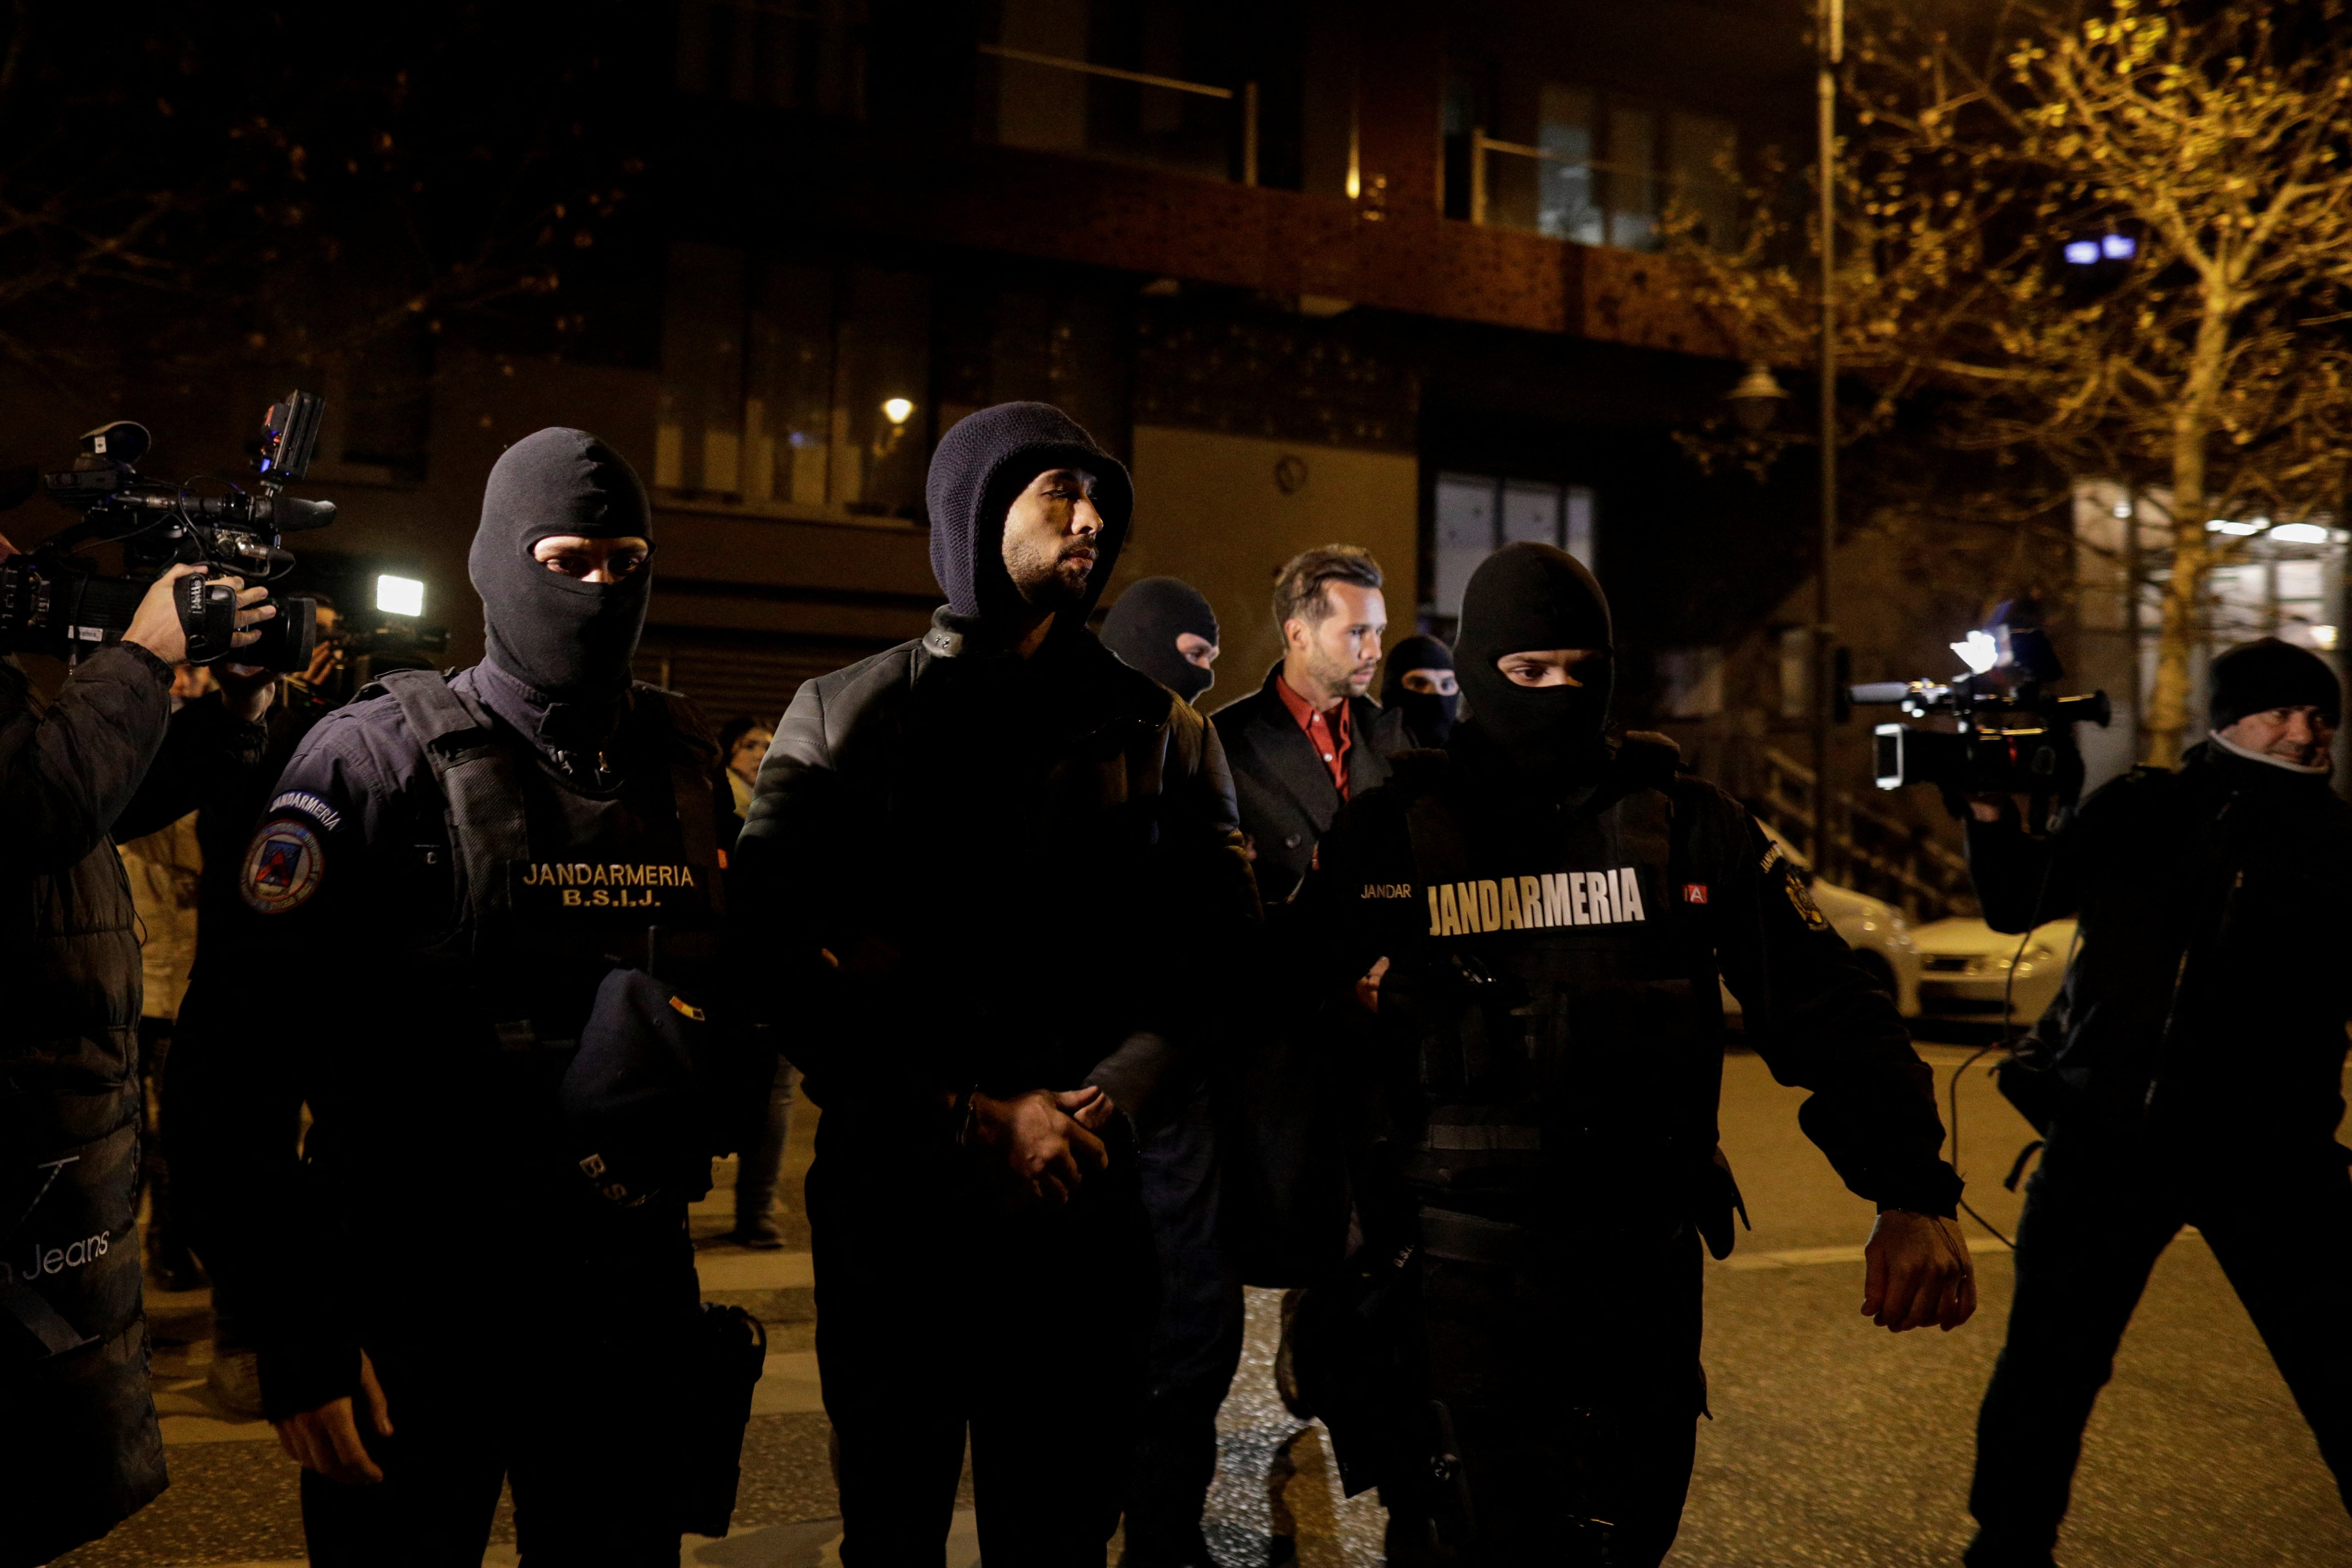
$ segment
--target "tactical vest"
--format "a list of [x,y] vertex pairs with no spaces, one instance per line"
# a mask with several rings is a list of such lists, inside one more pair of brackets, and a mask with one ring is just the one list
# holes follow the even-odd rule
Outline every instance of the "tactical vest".
[[503,1050],[573,1046],[603,971],[614,959],[646,966],[710,958],[724,900],[710,772],[716,754],[676,694],[638,683],[621,742],[635,756],[665,754],[675,816],[624,844],[587,845],[595,824],[566,819],[572,799],[510,731],[435,671],[388,671],[360,696],[391,695],[430,765],[444,799],[449,839],[452,900],[445,924],[424,938],[415,952],[464,968]]
[[1678,828],[1671,794],[1672,753],[1635,740],[1612,776],[1615,799],[1562,816],[1560,836],[1538,856],[1481,840],[1458,793],[1402,785],[1423,929],[1382,982],[1381,1011],[1391,1054],[1388,1068],[1399,1175],[1422,1205],[1599,1228],[1671,1231],[1692,1216],[1692,1198],[1712,1168],[1722,1054],[1722,1013],[1713,950],[1684,897],[1686,828]]

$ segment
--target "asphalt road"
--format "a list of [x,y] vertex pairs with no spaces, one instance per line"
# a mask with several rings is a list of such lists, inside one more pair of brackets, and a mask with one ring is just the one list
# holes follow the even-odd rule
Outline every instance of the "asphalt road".
[[[1697,1471],[1673,1568],[1895,1568],[1956,1563],[1971,1528],[1965,1510],[1976,1408],[2004,1328],[2012,1276],[2000,1245],[1973,1226],[1982,1295],[1977,1320],[1958,1331],[1886,1335],[1860,1316],[1861,1248],[1873,1217],[1796,1130],[1797,1092],[1776,1086],[1757,1057],[1737,1053],[1727,1065],[1722,1128],[1755,1225],[1729,1262],[1708,1267],[1706,1352],[1714,1419],[1700,1426]],[[2249,1322],[2201,1241],[2185,1235],[2159,1265],[2091,1430],[2060,1562],[2069,1568],[2352,1564],[2352,1530],[2313,1442]],[[687,1540],[684,1561],[735,1568],[822,1568],[837,1563],[838,1521],[814,1362],[807,1231],[797,1197],[815,1120],[804,1105],[795,1116],[782,1215],[786,1251],[746,1254],[720,1239],[733,1220],[726,1181],[693,1215],[707,1298],[748,1307],[769,1322],[771,1359],[754,1400],[734,1532],[724,1541]],[[292,1468],[261,1423],[227,1418],[205,1394],[208,1292],[149,1299],[173,1489],[108,1539],[60,1560],[75,1568],[297,1568],[303,1555]],[[1377,1568],[1381,1517],[1375,1497],[1341,1498],[1322,1435],[1283,1413],[1270,1385],[1279,1295],[1251,1291],[1249,1352],[1223,1415],[1220,1471],[1206,1525],[1222,1568],[1294,1561],[1303,1568]],[[1976,1208],[2007,1232],[2020,1204],[1999,1185],[2030,1131],[1994,1093],[1979,1065],[1961,1084],[1961,1163]],[[968,1479],[944,1563],[971,1568],[977,1559]],[[510,1514],[502,1507],[485,1566],[514,1563]],[[1943,1090],[1967,1052],[1928,1046]]]
[[[1971,1221],[1981,1292],[1977,1318],[1958,1331],[1888,1335],[1861,1317],[1862,1264],[1827,1249],[1860,1247],[1873,1218],[1795,1129],[1800,1092],[1777,1086],[1758,1057],[1737,1054],[1727,1064],[1722,1128],[1755,1225],[1729,1262],[1707,1270],[1706,1360],[1714,1421],[1702,1424],[1690,1505],[1671,1564],[1683,1568],[1955,1564],[1973,1529],[1965,1510],[1976,1411],[2006,1323],[2013,1275],[2008,1253]],[[2058,1560],[2068,1568],[2182,1564],[2215,1568],[2352,1563],[2352,1526],[2314,1442],[2243,1310],[2201,1240],[2185,1234],[2160,1260],[2090,1428]],[[2004,1234],[2011,1230],[2021,1201],[2000,1185],[2032,1131],[1994,1092],[1981,1062],[1960,1081],[1960,1163],[1974,1207]],[[1945,1097],[1966,1050],[1926,1046]]]

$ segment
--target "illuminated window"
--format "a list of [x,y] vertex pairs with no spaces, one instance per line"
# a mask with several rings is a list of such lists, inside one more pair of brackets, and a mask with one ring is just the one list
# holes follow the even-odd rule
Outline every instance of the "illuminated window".
[[1440,475],[1435,487],[1434,522],[1435,589],[1432,607],[1436,616],[1458,618],[1464,587],[1479,563],[1502,544],[1525,540],[1555,544],[1591,566],[1594,560],[1595,496],[1590,488],[1445,472]]
[[671,250],[663,339],[663,375],[653,480],[658,489],[758,506],[778,504],[869,514],[909,514],[919,504],[932,426],[929,411],[930,283],[923,275],[820,263],[712,245],[678,243]]

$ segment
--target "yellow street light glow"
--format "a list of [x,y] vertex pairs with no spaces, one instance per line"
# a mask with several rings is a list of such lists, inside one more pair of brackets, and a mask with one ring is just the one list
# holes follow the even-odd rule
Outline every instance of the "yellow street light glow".
[[376,608],[382,612],[407,616],[417,616],[423,613],[425,584],[422,581],[391,574],[380,574],[376,580]]
[[915,405],[911,400],[901,396],[887,399],[881,406],[886,416],[893,426],[903,426],[911,416]]

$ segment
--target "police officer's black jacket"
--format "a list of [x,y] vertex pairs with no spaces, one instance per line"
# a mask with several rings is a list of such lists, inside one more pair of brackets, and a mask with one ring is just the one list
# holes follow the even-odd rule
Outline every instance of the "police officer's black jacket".
[[52,704],[38,705],[15,660],[0,658],[0,1213],[10,1228],[0,1247],[0,1515],[10,1536],[38,1530],[47,1542],[11,1540],[37,1560],[100,1533],[163,1489],[163,1457],[146,1379],[146,1347],[140,1314],[141,1255],[130,1209],[140,1100],[136,1057],[142,984],[136,913],[112,838],[148,834],[194,809],[209,782],[257,756],[262,731],[235,719],[216,698],[170,708],[171,668],[143,648],[123,646],[100,651],[75,668]]
[[1895,1013],[1821,915],[1786,858],[1740,806],[1711,785],[1675,773],[1672,742],[1656,736],[1618,740],[1595,785],[1562,798],[1544,798],[1481,736],[1475,720],[1457,729],[1447,751],[1402,753],[1391,784],[1354,799],[1335,822],[1302,897],[1308,919],[1328,935],[1321,983],[1337,994],[1382,956],[1392,962],[1379,994],[1382,1043],[1370,1127],[1373,1171],[1359,1195],[1373,1234],[1423,1205],[1519,1223],[1670,1231],[1727,1206],[1715,1160],[1722,1044],[1718,975],[1742,1001],[1752,1042],[1781,1082],[1811,1089],[1800,1121],[1854,1192],[1885,1206],[1951,1215],[1960,1184],[1944,1161],[1931,1079]]
[[1215,734],[1189,704],[1114,658],[1083,626],[1061,625],[1026,660],[1003,647],[982,619],[940,608],[928,635],[802,686],[782,719],[761,772],[737,851],[737,918],[761,929],[762,952],[792,991],[783,1045],[828,1114],[872,1112],[901,1123],[916,1107],[976,1086],[993,1093],[1099,1083],[1145,1131],[1256,917],[1255,891],[1236,827],[1232,785]]
[[[1256,692],[1221,708],[1212,718],[1234,773],[1242,826],[1251,841],[1260,892],[1269,906],[1289,900],[1311,864],[1317,844],[1343,804],[1328,769],[1275,688],[1283,668],[1277,663]],[[1349,698],[1347,707],[1351,740],[1346,761],[1350,796],[1360,795],[1389,777],[1389,757],[1411,745],[1401,710],[1385,710],[1366,696]]]
[[[684,700],[641,684],[606,703],[557,703],[488,662],[448,682],[509,758],[521,787],[530,848],[508,871],[507,910],[488,931],[460,889],[444,795],[421,741],[394,695],[365,696],[313,727],[279,781],[239,866],[254,947],[231,961],[267,979],[268,1026],[174,1042],[174,1163],[209,1264],[241,1276],[242,1293],[257,1303],[264,1399],[273,1415],[309,1409],[354,1389],[362,1311],[436,1298],[500,1311],[501,1282],[591,1193],[552,1152],[555,1083],[603,977],[615,963],[643,963],[647,925],[690,933],[716,919],[717,864],[735,821],[714,740]],[[676,781],[681,767],[706,781],[719,843],[696,846],[682,823]],[[302,1103],[314,1117],[299,1163],[286,1133]]]
[[2190,750],[2178,772],[2141,767],[2094,793],[2071,824],[2049,837],[2028,837],[2013,820],[1969,824],[1969,864],[1990,925],[2019,934],[2045,921],[2077,915],[2081,940],[2059,996],[2033,1032],[2068,1092],[2061,1099],[2126,1125],[2144,1119],[2235,1151],[2325,1142],[2343,1116],[2340,1085],[2352,987],[2352,806],[2333,794],[2325,776],[2294,773],[2205,743]]

